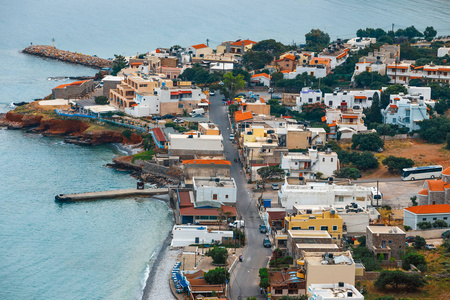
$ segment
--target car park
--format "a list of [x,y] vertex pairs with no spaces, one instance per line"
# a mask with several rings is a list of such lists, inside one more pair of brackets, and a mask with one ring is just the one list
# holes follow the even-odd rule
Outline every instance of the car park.
[[272,246],[269,238],[265,238],[263,241],[263,246],[267,248],[271,248],[271,246]]

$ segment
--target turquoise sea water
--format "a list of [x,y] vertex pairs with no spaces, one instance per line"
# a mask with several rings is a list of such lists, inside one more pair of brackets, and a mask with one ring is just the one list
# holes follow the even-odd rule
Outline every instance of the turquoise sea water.
[[[120,200],[58,205],[54,201],[54,195],[61,193],[134,187],[135,180],[123,173],[104,167],[116,153],[113,147],[84,147],[63,144],[60,138],[47,138],[18,131],[0,130],[0,299],[136,299],[140,297],[150,258],[161,245],[172,225],[172,217],[165,203],[156,201]],[[197,0],[193,1],[171,1],[137,0],[131,2],[114,0],[82,0],[74,1],[40,0],[0,1],[0,112],[8,111],[12,102],[28,101],[50,94],[52,88],[63,82],[47,81],[47,77],[93,75],[96,71],[88,68],[21,54],[19,51],[30,44],[50,44],[53,37],[58,48],[110,58],[115,54],[131,55],[177,44],[185,46],[209,41],[213,47],[223,41],[244,38],[255,40],[274,38],[284,43],[303,43],[305,34],[312,28],[319,28],[329,33],[332,38],[352,38],[358,28],[377,27],[389,30],[393,22],[396,28],[414,25],[421,31],[430,24],[442,35],[450,34],[449,16],[450,0],[348,1],[327,0],[245,1],[232,0],[226,1]]]

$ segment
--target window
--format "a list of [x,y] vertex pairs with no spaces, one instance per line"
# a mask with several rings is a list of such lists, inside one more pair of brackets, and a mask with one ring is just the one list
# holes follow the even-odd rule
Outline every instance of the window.
[[433,221],[437,220],[437,218],[433,218]]
[[298,162],[295,162],[295,165],[298,165]]
[[388,240],[388,244],[392,244],[392,240]]
[[328,231],[328,226],[322,226],[321,225],[320,230]]
[[178,108],[184,108],[184,104],[183,103],[179,103],[178,106]]
[[332,229],[333,231],[337,231],[338,230],[338,226],[334,225],[333,224]]
[[324,159],[323,157],[322,162],[325,162],[325,158]]
[[289,289],[288,292],[288,294],[296,294],[298,291],[297,290]]
[[329,106],[332,106],[333,105],[333,101],[329,101]]
[[444,217],[443,220],[447,220],[447,217]]
[[217,200],[217,194],[213,194],[213,200]]
[[315,226],[310,226],[309,225],[308,230],[315,230]]
[[320,101],[320,97],[316,97],[316,100],[319,101]]
[[283,290],[281,289],[275,289],[275,294],[283,294]]
[[311,98],[309,98],[308,101],[310,103],[312,103],[313,99]]
[[422,221],[426,221],[427,219],[426,218],[422,218]]
[[338,196],[338,200],[339,202],[343,202],[344,201],[344,197],[342,196]]
[[230,197],[227,195],[225,195],[225,198],[228,199]]
[[331,158],[331,162],[333,162],[333,158]]

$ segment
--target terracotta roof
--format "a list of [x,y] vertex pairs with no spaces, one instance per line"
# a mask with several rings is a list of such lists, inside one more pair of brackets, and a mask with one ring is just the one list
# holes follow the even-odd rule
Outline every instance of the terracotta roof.
[[397,66],[393,65],[390,65],[386,68],[391,69],[396,69],[394,68],[401,69],[408,69],[408,66],[404,66],[398,65]]
[[285,60],[285,59],[295,61],[295,56],[291,54],[288,54],[283,57],[275,61],[278,62]]
[[331,59],[330,58],[316,57],[312,57],[310,61],[310,65],[315,65],[317,60],[317,64],[326,64],[330,63]]
[[428,195],[428,190],[426,189],[421,190],[418,194],[423,195]]
[[345,51],[345,52],[337,56],[336,59],[340,59],[346,56],[347,55],[347,51]]
[[428,185],[428,190],[431,191],[444,191],[444,186],[446,189],[446,185],[450,185],[450,184],[441,180],[426,180],[426,181]]
[[337,126],[337,125],[334,121],[333,123],[328,125],[329,127],[333,127]]
[[288,70],[285,70],[281,71],[281,73],[288,73],[292,72]]
[[325,122],[326,120],[326,116],[323,116],[321,119],[322,122]]
[[365,96],[356,96],[353,98],[358,99],[367,99],[367,97]]
[[243,40],[237,41],[231,44],[233,46],[242,46],[243,43],[243,41],[245,46],[252,44],[256,44],[257,42],[246,39],[247,40]]
[[167,142],[167,140],[164,134],[161,129],[162,128],[157,127],[155,128],[152,129],[152,130],[154,134],[156,139],[160,142]]
[[207,48],[208,46],[204,44],[199,44],[191,46],[192,48],[197,49]]
[[240,111],[236,111],[234,117],[236,122],[238,122],[248,120],[253,118],[253,114],[249,111],[245,112]]
[[179,192],[179,196],[180,208],[187,207],[193,207],[193,203],[191,201],[190,196],[188,191],[181,191],[183,192]]
[[265,102],[264,98],[260,97],[259,99],[261,103],[265,103]]
[[423,77],[421,76],[411,76],[410,79],[420,79]]
[[450,204],[438,204],[434,205],[425,205],[410,207],[404,209],[407,210],[415,214],[424,214],[443,213],[450,213]]
[[217,160],[199,159],[194,159],[192,160],[183,160],[183,165],[186,164],[207,164],[224,165],[231,165],[231,162],[227,160]]
[[262,76],[268,78],[266,79],[270,79],[270,75],[266,73],[261,73],[253,75],[252,74],[251,78],[261,77]]
[[90,81],[88,80],[81,80],[83,81],[78,81],[67,84],[63,84],[56,87],[53,89],[60,89],[64,88],[68,86],[77,86],[81,85],[85,82]]
[[450,175],[450,167],[449,167],[445,169],[444,169],[442,173],[444,175]]
[[359,116],[354,116],[348,115],[346,116],[342,116],[343,119],[357,119],[358,117]]
[[269,218],[272,220],[276,220],[283,219],[286,217],[286,212],[284,211],[268,211]]
[[138,66],[144,63],[140,62],[133,62],[135,63],[130,63],[131,66]]
[[[219,211],[215,208],[195,208],[193,206],[189,207],[180,208],[180,215],[183,216],[217,216],[219,215]],[[229,212],[230,212],[232,216],[236,216],[237,214],[236,210],[234,207],[222,205],[221,207],[222,207],[224,213]]]
[[398,109],[398,106],[396,105],[392,105],[391,103],[390,108],[393,108]]

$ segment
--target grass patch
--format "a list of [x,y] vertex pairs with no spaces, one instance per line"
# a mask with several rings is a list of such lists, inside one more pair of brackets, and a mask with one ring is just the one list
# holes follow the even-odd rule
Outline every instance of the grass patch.
[[131,161],[133,163],[137,160],[151,160],[154,155],[154,151],[153,149],[149,149],[149,150],[133,155],[133,157]]

